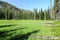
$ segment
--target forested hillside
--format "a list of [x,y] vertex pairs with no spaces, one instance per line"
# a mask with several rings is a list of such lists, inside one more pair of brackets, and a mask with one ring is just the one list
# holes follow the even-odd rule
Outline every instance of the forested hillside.
[[48,20],[50,19],[49,8],[48,6],[48,9],[43,11],[42,7],[38,12],[37,9],[33,9],[33,11],[22,9],[20,9],[6,2],[2,1],[0,1],[0,19],[5,19],[5,20],[9,19],[7,20],[14,19],[21,19],[19,20],[24,19],[31,19],[35,20],[39,19],[40,20],[45,20],[43,19]]

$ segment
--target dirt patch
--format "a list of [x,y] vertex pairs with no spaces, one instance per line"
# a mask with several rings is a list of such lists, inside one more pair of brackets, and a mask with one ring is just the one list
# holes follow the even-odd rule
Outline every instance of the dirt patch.
[[43,23],[47,26],[49,26],[54,27],[55,25],[53,21],[51,21]]

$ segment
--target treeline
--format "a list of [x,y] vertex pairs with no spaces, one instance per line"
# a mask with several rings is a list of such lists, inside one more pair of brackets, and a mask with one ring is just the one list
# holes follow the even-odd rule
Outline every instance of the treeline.
[[51,18],[50,19],[51,15],[49,13],[50,10],[48,6],[48,9],[43,11],[42,7],[39,11],[37,9],[33,9],[33,11],[20,9],[6,2],[4,2],[0,1],[0,19],[4,19],[8,20],[15,19],[20,20],[25,19],[29,20],[30,19],[35,20],[39,19],[40,20],[50,20]]

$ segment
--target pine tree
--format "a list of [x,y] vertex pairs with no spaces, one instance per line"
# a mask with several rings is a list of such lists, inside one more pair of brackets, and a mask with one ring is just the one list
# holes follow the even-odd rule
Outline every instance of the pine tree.
[[39,10],[39,20],[41,20],[41,10]]
[[41,20],[45,19],[44,18],[44,13],[42,7],[41,9]]
[[34,20],[38,19],[37,18],[37,9],[34,9]]
[[48,11],[44,10],[44,19],[45,21],[47,17],[46,16],[47,12]]

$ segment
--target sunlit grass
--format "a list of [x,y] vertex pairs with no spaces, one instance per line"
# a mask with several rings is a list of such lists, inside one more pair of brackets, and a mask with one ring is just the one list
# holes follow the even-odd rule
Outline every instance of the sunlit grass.
[[[34,37],[31,36],[60,36],[60,32],[59,31],[60,31],[60,27],[59,26],[57,26],[56,27],[54,26],[54,27],[53,26],[49,26],[49,24],[45,24],[49,22],[51,22],[54,23],[52,24],[53,25],[53,24],[56,25],[56,24],[59,24],[60,22],[57,22],[57,21],[49,21],[49,20],[0,20],[0,26],[2,26],[2,27],[0,27],[0,33],[3,32],[7,34],[7,36],[4,35],[3,36],[5,36],[5,37],[0,37],[0,40],[7,40],[12,38],[18,35],[27,34],[37,30],[39,30],[38,32],[35,33],[32,33],[31,35],[29,35],[29,40],[39,40],[39,39],[35,39]],[[57,23],[56,22],[57,22]],[[8,26],[7,26],[8,25]],[[6,27],[5,27],[6,26]],[[57,32],[57,33],[56,33]],[[1,35],[1,34],[0,35]]]

